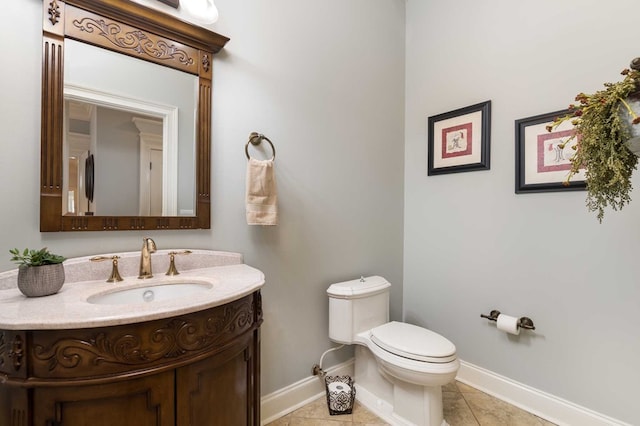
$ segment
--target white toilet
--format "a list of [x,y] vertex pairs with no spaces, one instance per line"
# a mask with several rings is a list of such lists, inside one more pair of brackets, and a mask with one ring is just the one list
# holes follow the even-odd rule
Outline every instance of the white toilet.
[[389,293],[390,283],[380,276],[372,276],[334,284],[327,289],[329,300],[329,336],[331,340],[344,344],[356,344],[355,370],[356,398],[371,411],[392,425],[442,426],[447,424],[443,418],[441,387],[454,380],[459,367],[455,345],[435,332],[414,325],[398,322],[389,322]]

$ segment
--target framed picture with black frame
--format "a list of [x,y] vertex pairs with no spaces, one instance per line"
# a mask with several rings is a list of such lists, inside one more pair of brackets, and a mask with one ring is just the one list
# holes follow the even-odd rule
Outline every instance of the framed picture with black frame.
[[490,169],[490,136],[491,114],[491,100],[433,116],[428,117],[428,175],[433,175]]
[[567,184],[567,178],[571,168],[570,158],[574,155],[578,137],[574,137],[575,131],[569,119],[550,131],[546,128],[551,125],[556,118],[567,114],[569,110],[561,110],[521,119],[515,121],[515,193],[584,190],[586,187],[584,169],[572,177]]

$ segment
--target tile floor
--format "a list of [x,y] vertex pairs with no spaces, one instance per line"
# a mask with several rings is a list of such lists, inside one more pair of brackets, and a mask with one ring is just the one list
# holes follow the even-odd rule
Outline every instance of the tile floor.
[[[452,426],[553,426],[553,424],[507,403],[459,382],[455,382],[443,387],[444,419]],[[387,424],[372,414],[356,401],[352,415],[329,416],[325,398],[323,397],[267,425],[274,426],[382,426]]]

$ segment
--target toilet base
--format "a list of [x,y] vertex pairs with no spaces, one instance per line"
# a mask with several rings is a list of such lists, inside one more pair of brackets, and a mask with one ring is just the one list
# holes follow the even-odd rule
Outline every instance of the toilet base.
[[[416,423],[412,422],[401,416],[398,412],[394,411],[394,407],[387,402],[380,399],[365,388],[356,384],[357,393],[356,400],[369,411],[387,423],[393,426],[416,426]],[[443,419],[439,425],[433,425],[436,426],[451,426]]]
[[443,417],[441,386],[421,386],[401,381],[389,376],[379,369],[375,358],[365,346],[356,346],[355,351],[356,358],[355,365],[355,371],[356,399],[371,412],[393,426],[449,426]]

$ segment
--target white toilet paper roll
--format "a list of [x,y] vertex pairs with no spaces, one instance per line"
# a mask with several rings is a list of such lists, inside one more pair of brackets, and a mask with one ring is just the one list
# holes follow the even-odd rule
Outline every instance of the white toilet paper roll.
[[520,329],[518,325],[519,319],[508,315],[500,314],[497,319],[497,328],[510,334],[519,335]]
[[343,382],[333,382],[329,383],[328,388],[330,392],[345,392],[350,393],[351,389],[349,385]]

